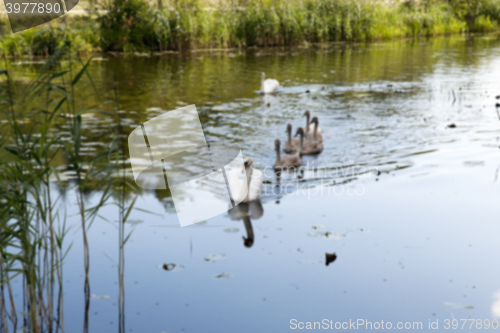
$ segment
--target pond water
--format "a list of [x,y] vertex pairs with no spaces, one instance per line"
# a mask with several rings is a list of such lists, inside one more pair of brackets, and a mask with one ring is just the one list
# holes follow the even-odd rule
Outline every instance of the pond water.
[[[101,99],[112,98],[115,81],[124,123],[131,129],[166,111],[195,103],[207,140],[236,142],[259,170],[273,165],[275,157],[274,139],[286,140],[285,127],[288,122],[295,128],[306,123],[303,114],[306,109],[319,118],[325,145],[323,153],[303,158],[304,173],[284,172],[279,179],[267,171],[260,205],[251,206],[249,216],[224,214],[181,229],[170,194],[165,191],[143,191],[135,206],[150,211],[133,210],[126,231],[133,231],[125,247],[125,320],[127,332],[284,332],[316,321],[335,330],[335,323],[356,322],[358,329],[370,330],[369,322],[393,326],[422,323],[420,331],[437,331],[429,328],[430,321],[443,331],[451,321],[463,319],[500,320],[500,267],[495,254],[500,252],[498,199],[500,160],[500,125],[495,96],[500,94],[500,41],[497,36],[475,36],[393,41],[363,45],[338,44],[291,49],[265,49],[180,53],[146,57],[106,56],[91,63],[89,70]],[[118,256],[117,207],[107,205],[99,214],[109,220],[97,219],[89,230],[91,299],[89,313],[89,332],[109,332],[118,331]],[[83,329],[84,309],[82,246],[76,205],[68,194],[67,204],[72,246],[64,265],[65,331],[77,332]],[[282,88],[278,96],[259,96],[260,72],[280,81]],[[107,124],[95,113],[84,118],[85,131],[95,133]],[[39,65],[21,62],[12,64],[15,71],[31,77]],[[97,100],[88,81],[78,94],[89,106]],[[98,189],[87,198],[91,204],[99,199]],[[469,321],[463,330],[477,331],[476,326]],[[253,244],[243,244],[253,234]]]

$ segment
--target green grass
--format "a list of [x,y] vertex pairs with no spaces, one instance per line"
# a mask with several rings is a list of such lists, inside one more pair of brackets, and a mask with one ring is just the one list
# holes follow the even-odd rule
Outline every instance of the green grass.
[[[142,52],[207,48],[215,48],[283,46],[338,41],[358,42],[396,38],[426,36],[472,32],[498,32],[500,25],[500,3],[496,0],[434,0],[418,1],[410,0],[395,5],[355,0],[236,0],[230,4],[209,7],[197,0],[174,0],[162,7],[152,6],[144,0],[111,0],[102,8],[108,12],[100,16],[69,16],[49,25],[36,28],[16,34],[5,33],[0,40],[0,46],[8,56],[50,54],[61,39],[71,42],[73,51],[80,53],[103,51]],[[2,31],[10,30],[7,22],[3,22]]]
[[142,0],[117,0],[114,7],[109,7],[109,13],[100,18],[101,26],[101,46],[102,50],[130,51],[180,50],[184,49],[264,46],[286,46],[304,43],[319,43],[335,41],[345,41],[358,42],[393,38],[437,35],[477,31],[498,31],[500,18],[497,2],[488,0],[484,0],[477,10],[475,24],[471,29],[461,17],[462,12],[456,11],[451,3],[443,1],[409,2],[391,6],[354,0],[267,1],[251,0],[223,7],[206,8],[196,1],[178,1],[176,5],[159,9],[146,6]]

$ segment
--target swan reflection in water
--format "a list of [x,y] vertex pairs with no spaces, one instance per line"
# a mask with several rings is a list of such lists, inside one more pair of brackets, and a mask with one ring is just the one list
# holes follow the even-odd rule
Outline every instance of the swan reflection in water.
[[[243,236],[244,246],[248,248],[253,246],[255,238],[252,224],[252,220],[258,220],[263,216],[264,212],[263,206],[260,198],[260,194],[262,183],[262,172],[253,169],[253,164],[251,159],[247,158],[245,161],[247,166],[246,170],[247,182],[248,186],[251,190],[247,199],[243,202],[228,210],[229,216],[232,220],[243,220],[246,231],[247,237]],[[280,198],[284,196],[281,186],[281,170],[275,171],[276,182],[271,191],[268,195],[264,197],[264,201],[275,200],[276,205],[280,203]],[[257,177],[254,176],[256,172]],[[250,200],[250,202],[244,202]]]
[[241,203],[228,211],[229,215],[232,220],[243,220],[244,225],[246,230],[247,237],[243,237],[244,246],[248,248],[252,247],[254,243],[255,238],[252,224],[252,220],[256,220],[262,217],[264,212],[262,204],[259,199],[248,203]]

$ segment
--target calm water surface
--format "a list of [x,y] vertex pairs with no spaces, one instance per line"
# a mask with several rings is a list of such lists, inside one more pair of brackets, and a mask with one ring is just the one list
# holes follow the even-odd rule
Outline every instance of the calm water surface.
[[[284,173],[279,181],[268,171],[261,206],[253,205],[250,218],[226,213],[191,227],[180,228],[170,195],[164,191],[145,191],[136,206],[153,212],[134,211],[127,229],[133,231],[125,251],[126,331],[135,332],[289,332],[291,319],[308,322],[327,320],[342,322],[360,319],[373,322],[422,322],[424,332],[429,330],[429,319],[444,330],[445,319],[500,319],[500,268],[498,260],[500,228],[498,202],[500,159],[500,125],[495,96],[500,94],[500,39],[488,36],[471,38],[460,37],[378,43],[356,46],[337,45],[310,48],[188,53],[146,57],[107,56],[92,63],[90,71],[100,96],[93,95],[89,82],[79,93],[85,104],[113,97],[112,81],[116,81],[124,123],[131,129],[163,112],[196,103],[208,141],[228,140],[239,144],[245,156],[251,156],[260,170],[274,163],[274,139],[286,140],[285,125],[290,122],[295,128],[304,124],[303,111],[308,110],[319,118],[326,145],[322,154],[304,158],[305,173]],[[117,332],[118,259],[117,208],[109,205],[99,213],[110,221],[97,220],[89,230],[91,291],[90,332]],[[82,248],[77,216],[69,214],[68,223],[74,219],[74,242],[64,268],[66,332],[82,331],[84,310]],[[283,91],[277,96],[258,96],[260,73],[279,80]],[[106,128],[106,120],[95,113],[83,118],[88,137]],[[15,70],[29,77],[37,70],[37,64],[18,63]],[[243,238],[253,229],[254,245],[245,248]],[[336,253],[338,259],[326,266],[325,253]],[[78,210],[70,194],[66,203],[71,213]],[[94,152],[99,142],[86,142],[89,155]],[[177,265],[171,272],[161,268],[164,263]],[[287,195],[279,194],[280,186],[290,185]],[[88,196],[91,203],[99,199],[98,192]]]

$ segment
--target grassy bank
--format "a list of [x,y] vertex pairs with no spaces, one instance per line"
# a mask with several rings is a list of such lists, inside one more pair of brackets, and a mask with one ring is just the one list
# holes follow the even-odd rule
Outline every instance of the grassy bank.
[[[106,51],[152,51],[261,46],[284,46],[308,43],[339,41],[361,41],[470,32],[487,32],[498,31],[500,26],[500,2],[493,0],[444,0],[410,1],[393,4],[352,0],[306,0],[278,1],[242,0],[231,5],[209,6],[195,0],[181,0],[165,5],[159,0],[155,7],[143,0],[115,0],[102,7],[108,13],[93,17],[69,17],[52,25],[52,30],[44,26],[16,34],[6,33],[0,41],[0,46],[9,55],[50,53],[51,45],[62,39],[64,33],[77,52]],[[8,23],[4,22],[3,31],[9,30]]]

